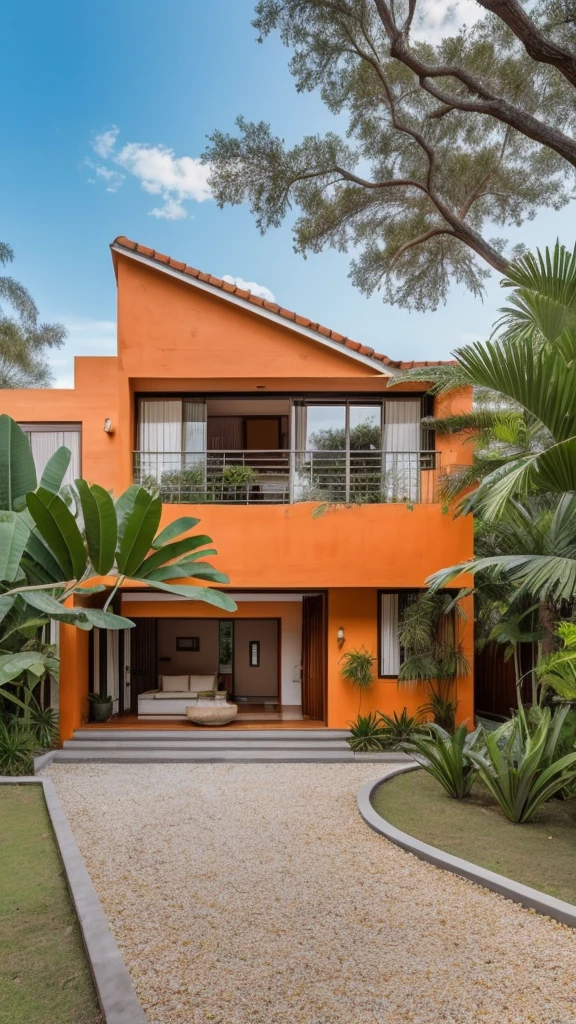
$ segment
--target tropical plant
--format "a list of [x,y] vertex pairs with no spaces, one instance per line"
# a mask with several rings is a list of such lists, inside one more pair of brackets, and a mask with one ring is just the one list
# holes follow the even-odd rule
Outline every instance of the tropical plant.
[[478,771],[479,776],[510,821],[521,823],[529,821],[544,803],[576,780],[576,751],[557,757],[557,750],[568,707],[560,708],[552,715],[549,708],[542,708],[536,729],[531,730],[521,705],[516,717],[484,736],[484,751],[470,749],[468,756]]
[[468,673],[469,667],[457,634],[457,618],[463,614],[453,595],[426,591],[419,595],[405,607],[398,626],[399,641],[404,654],[398,678],[399,684],[413,682],[424,682],[428,684],[428,701],[419,710],[421,714],[432,714],[436,723],[450,731],[454,729],[454,721],[458,703],[455,692],[457,678]]
[[[229,578],[202,559],[215,553],[208,535],[189,535],[200,520],[183,516],[158,532],[162,510],[160,497],[135,484],[114,500],[106,490],[81,480],[61,491],[62,481],[70,460],[70,452],[62,447],[50,458],[38,487],[28,440],[15,422],[6,416],[0,416],[0,627],[0,650],[5,638],[17,628],[22,633],[33,633],[51,619],[89,630],[96,626],[103,629],[131,628],[132,621],[108,610],[119,587],[128,579],[179,597],[205,602],[228,611],[235,611],[236,604],[222,591],[181,581],[189,579],[225,584]],[[54,659],[41,651],[16,650],[0,655],[0,688],[25,673],[34,683],[53,667]],[[95,577],[108,577],[111,581],[103,607],[71,606],[72,598],[89,599],[108,588],[102,583],[93,583]],[[15,703],[23,707],[22,701],[11,695]]]
[[40,752],[38,740],[25,722],[11,720],[11,722],[0,721],[0,776],[34,775],[34,756]]
[[344,653],[340,659],[342,666],[340,671],[343,678],[350,682],[359,689],[359,711],[361,706],[361,701],[363,692],[371,687],[374,678],[373,667],[377,659],[363,646],[361,649],[352,649]]
[[422,714],[409,715],[405,706],[399,716],[395,711],[392,716],[378,712],[378,718],[383,730],[383,744],[386,749],[401,749],[402,745],[407,742],[416,734],[427,732],[427,727],[423,722]]
[[376,752],[384,749],[384,738],[386,731],[385,727],[381,725],[378,713],[370,713],[363,717],[360,713],[355,721],[349,723],[351,737],[346,740],[353,751],[360,752]]
[[[535,618],[539,608],[539,604],[534,604],[526,609],[520,609],[516,611],[511,607],[507,608],[507,613],[491,630],[488,639],[504,646],[504,662],[513,657],[518,707],[522,702],[522,685],[525,675],[521,670],[520,655],[521,644],[538,644],[548,636],[546,629],[537,626]],[[531,669],[529,673],[532,677],[532,703],[537,704],[537,692],[536,673]]]
[[414,757],[426,772],[438,781],[451,798],[461,799],[468,795],[477,776],[478,770],[471,760],[471,752],[479,741],[480,729],[470,734],[465,724],[460,725],[452,734],[434,723],[428,725],[429,735],[413,735],[410,741],[404,744],[403,749]]
[[563,701],[576,702],[576,623],[567,621],[557,624],[556,634],[562,643],[561,649],[541,658],[536,669],[536,673],[541,683],[552,690],[556,697]]
[[[39,322],[38,310],[31,295],[23,285],[9,276],[0,276],[0,302],[8,304],[9,311],[0,305],[0,388],[33,388],[50,386],[54,377],[45,356],[45,350],[61,346],[67,335],[65,327],[60,324],[48,324]],[[14,260],[14,252],[7,243],[0,242],[0,266],[4,266]]]
[[[530,5],[530,17],[518,3],[484,0],[483,7],[495,12],[468,26],[448,19],[445,38],[435,44],[426,30],[431,7],[422,0],[258,0],[254,25],[261,41],[274,31],[293,52],[289,66],[299,92],[316,90],[337,119],[335,131],[310,134],[289,148],[266,124],[237,119],[237,134],[214,131],[204,158],[210,166],[210,188],[219,205],[248,203],[261,231],[278,226],[294,207],[300,212],[294,228],[295,249],[304,254],[328,247],[354,251],[350,278],[366,294],[381,290],[386,301],[417,309],[433,308],[446,298],[451,282],[464,283],[476,296],[482,292],[488,266],[503,272],[507,266],[506,239],[489,240],[485,233],[490,224],[521,223],[542,205],[559,208],[567,202],[571,188],[565,185],[576,163],[573,84],[557,67],[568,67],[573,76],[575,47],[573,19],[552,0]],[[551,68],[544,60],[565,61]]]

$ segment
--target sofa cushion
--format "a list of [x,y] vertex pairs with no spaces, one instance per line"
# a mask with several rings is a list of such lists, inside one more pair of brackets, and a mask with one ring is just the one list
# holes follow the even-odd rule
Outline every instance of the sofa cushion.
[[188,691],[189,681],[189,675],[164,675],[159,678],[161,690],[166,693],[171,692],[179,692]]
[[154,694],[154,700],[163,700],[167,701],[174,700],[180,700],[184,699],[190,701],[191,699],[191,693],[187,690],[185,691],[160,691]]
[[190,675],[189,680],[189,689],[191,693],[196,693],[200,691],[216,690],[217,684],[217,674],[211,675]]

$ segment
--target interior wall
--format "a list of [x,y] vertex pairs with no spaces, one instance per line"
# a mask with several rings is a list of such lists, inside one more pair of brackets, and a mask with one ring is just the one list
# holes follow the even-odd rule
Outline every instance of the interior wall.
[[[158,674],[172,675],[189,674],[212,674],[219,671],[219,622],[214,619],[197,619],[184,618],[158,620]],[[199,637],[200,650],[196,652],[190,651],[176,651],[176,638],[185,637]]]
[[[278,654],[279,632],[277,620],[236,620],[234,624],[234,692],[237,697],[278,697]],[[260,662],[258,666],[251,666],[249,659],[249,646],[251,641],[260,641]]]

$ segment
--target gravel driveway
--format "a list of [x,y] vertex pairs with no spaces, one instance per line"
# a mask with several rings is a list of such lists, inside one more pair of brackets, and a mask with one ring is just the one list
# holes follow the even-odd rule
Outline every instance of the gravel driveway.
[[369,830],[356,811],[355,796],[361,785],[383,771],[372,764],[158,765],[55,765],[49,769],[151,1024],[402,1024],[573,1024],[576,1020],[576,932],[536,915],[478,887],[418,861]]

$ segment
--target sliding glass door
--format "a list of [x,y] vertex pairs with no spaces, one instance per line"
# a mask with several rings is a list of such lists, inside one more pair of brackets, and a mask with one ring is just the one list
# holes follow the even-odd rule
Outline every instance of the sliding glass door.
[[187,400],[180,398],[141,398],[138,407],[138,446],[140,479],[151,477],[159,483],[166,474],[178,474],[184,470],[199,467],[203,470],[207,443],[206,414],[206,403],[204,399]]

